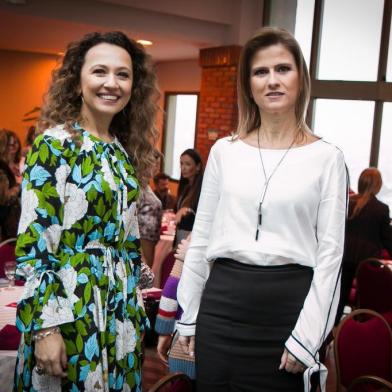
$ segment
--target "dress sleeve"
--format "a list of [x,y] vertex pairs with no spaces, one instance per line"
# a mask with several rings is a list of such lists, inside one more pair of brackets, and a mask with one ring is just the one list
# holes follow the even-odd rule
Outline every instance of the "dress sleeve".
[[292,354],[309,368],[315,365],[318,360],[317,353],[324,340],[334,325],[335,316],[339,299],[340,287],[340,274],[344,243],[344,235],[347,199],[347,183],[346,170],[343,155],[338,149],[336,154],[334,155],[325,170],[321,182],[321,196],[318,209],[316,233],[318,241],[318,248],[316,254],[316,264],[311,285],[295,327],[285,345],[288,351]]
[[203,290],[209,275],[211,264],[206,258],[206,252],[209,240],[212,225],[220,196],[220,177],[219,154],[217,145],[214,145],[211,150],[206,167],[195,221],[192,232],[191,242],[185,258],[184,266],[179,284],[177,295],[178,300],[183,312],[181,319],[176,325],[180,335],[185,336],[191,336],[195,334],[195,325]]
[[16,248],[17,264],[17,275],[26,281],[22,298],[18,304],[16,324],[21,333],[41,329],[74,321],[74,317],[72,303],[68,296],[66,285],[60,266],[58,247],[63,228],[65,183],[70,170],[64,155],[65,148],[60,140],[49,136],[40,135],[35,141],[27,157],[22,184],[22,210],[19,224]]

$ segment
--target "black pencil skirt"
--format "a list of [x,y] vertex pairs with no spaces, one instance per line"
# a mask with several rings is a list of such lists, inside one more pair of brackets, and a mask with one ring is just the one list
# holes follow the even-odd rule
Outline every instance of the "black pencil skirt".
[[312,268],[295,265],[289,265],[269,267],[252,266],[229,259],[216,259],[203,294],[196,326],[196,346],[195,351],[197,392],[276,392],[281,391],[302,392],[304,388],[302,373],[294,374],[278,369],[285,342],[294,328],[311,284],[313,273]]

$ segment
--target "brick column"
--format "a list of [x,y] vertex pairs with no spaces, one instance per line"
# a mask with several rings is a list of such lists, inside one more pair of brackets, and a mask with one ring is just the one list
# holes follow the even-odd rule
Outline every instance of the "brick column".
[[236,129],[238,116],[236,86],[238,60],[241,48],[240,46],[227,46],[225,47],[210,48],[200,50],[199,63],[202,68],[201,86],[199,98],[199,103],[197,119],[196,140],[196,149],[200,152],[203,162],[206,162],[211,147],[214,143],[216,139],[229,135],[232,131]]

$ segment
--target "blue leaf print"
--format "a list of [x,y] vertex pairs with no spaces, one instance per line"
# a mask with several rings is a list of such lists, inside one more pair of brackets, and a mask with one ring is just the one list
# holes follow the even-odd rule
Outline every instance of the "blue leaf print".
[[76,364],[77,360],[78,362],[79,355],[75,355],[73,356],[69,359],[69,363],[74,364]]
[[38,223],[34,223],[33,226],[36,231],[40,234],[45,230],[42,225]]
[[51,143],[48,143],[49,148],[52,153],[56,156],[60,156],[61,152],[62,151],[60,151],[54,147],[53,147]]
[[84,351],[86,358],[90,361],[92,361],[92,357],[93,359],[94,355],[98,355],[98,345],[96,333],[94,333],[87,341],[85,345]]
[[116,389],[118,389],[122,388],[124,380],[123,375],[121,374],[117,377],[116,384]]
[[78,387],[73,383],[72,385],[71,392],[79,392],[80,391]]
[[110,223],[106,225],[104,232],[104,236],[107,237],[108,240],[112,239],[115,231],[115,225],[114,223]]
[[93,174],[93,172],[91,172],[91,173],[82,179],[81,182],[83,184],[87,183],[92,178]]
[[72,178],[75,183],[80,184],[82,180],[81,173],[81,166],[79,165],[75,165],[72,172]]
[[85,381],[87,377],[88,373],[90,369],[90,365],[88,364],[86,365],[81,367],[80,372],[79,381]]
[[128,364],[129,368],[133,368],[134,364],[134,356],[135,355],[132,354],[128,355]]
[[57,216],[52,216],[51,219],[51,223],[52,225],[59,224],[59,220]]
[[87,283],[88,282],[88,278],[86,274],[85,273],[81,273],[83,274],[78,275],[77,280],[78,283],[83,284]]
[[40,237],[37,244],[39,250],[42,252],[47,248],[47,245],[45,240],[44,237]]
[[93,216],[93,221],[95,224],[99,224],[101,222],[101,218],[98,216]]
[[83,248],[84,244],[84,239],[85,237],[83,233],[82,235],[78,235],[76,242],[76,248]]
[[43,218],[47,218],[48,215],[47,210],[46,210],[42,208],[37,208],[35,209]]
[[45,293],[46,288],[46,284],[45,280],[42,280],[40,287],[40,291],[41,293]]
[[30,173],[30,181],[33,182],[35,181],[35,185],[38,186],[42,186],[47,179],[51,176],[49,172],[42,167],[42,166],[38,165],[34,166]]
[[101,237],[101,233],[100,235],[99,231],[96,230],[93,232],[88,236],[90,241],[92,241],[100,238]]

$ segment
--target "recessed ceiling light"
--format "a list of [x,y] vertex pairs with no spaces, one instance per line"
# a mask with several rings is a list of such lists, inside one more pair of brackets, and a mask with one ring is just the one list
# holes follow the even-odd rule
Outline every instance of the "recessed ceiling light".
[[60,51],[56,53],[58,54],[56,55],[60,56],[64,56],[64,52],[62,51]]
[[149,46],[153,45],[153,42],[152,41],[140,39],[141,40],[137,40],[137,42],[144,46]]

